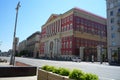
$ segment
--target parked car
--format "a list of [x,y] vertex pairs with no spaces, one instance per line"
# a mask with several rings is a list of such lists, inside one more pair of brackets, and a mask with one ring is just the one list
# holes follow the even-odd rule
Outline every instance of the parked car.
[[5,62],[6,64],[7,60],[5,59],[1,59],[0,57],[0,62]]
[[81,61],[80,57],[75,57],[71,59],[73,60],[71,61],[77,62],[81,62]]

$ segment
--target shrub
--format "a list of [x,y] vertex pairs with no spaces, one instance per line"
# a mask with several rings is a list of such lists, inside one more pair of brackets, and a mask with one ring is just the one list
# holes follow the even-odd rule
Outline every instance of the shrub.
[[60,69],[58,68],[53,68],[55,69],[51,72],[58,74],[60,73]]
[[94,74],[88,73],[85,74],[85,79],[88,80],[98,80],[98,76]]
[[70,73],[69,78],[77,80],[82,80],[83,77],[81,77],[85,74],[80,70],[75,69]]
[[57,69],[53,66],[50,66],[46,65],[42,67],[42,69],[48,71],[53,72]]
[[47,70],[49,66],[47,65],[44,66],[43,65],[41,69],[46,70]]
[[60,70],[59,74],[64,76],[68,76],[70,72],[68,69],[64,68],[59,68],[59,72]]
[[69,78],[77,80],[98,80],[99,79],[97,75],[90,73],[86,73],[86,74],[80,70],[76,69],[74,69],[70,74],[70,71],[68,69],[64,68],[57,68],[53,66],[50,66],[46,65],[41,68],[41,69],[52,72],[58,74],[62,75],[63,76],[68,76],[69,74]]
[[48,66],[47,71],[53,72],[55,67],[53,66]]

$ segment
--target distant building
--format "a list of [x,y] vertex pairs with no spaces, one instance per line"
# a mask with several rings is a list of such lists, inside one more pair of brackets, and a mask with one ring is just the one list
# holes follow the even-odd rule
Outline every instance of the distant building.
[[108,56],[109,62],[111,62],[120,63],[120,0],[106,0],[107,8],[107,30],[108,38],[107,36],[108,46],[107,44],[108,50]]
[[12,50],[15,51],[15,55],[18,51],[18,47],[19,39],[20,38],[16,37],[14,39]]
[[2,52],[1,51],[0,56],[8,56],[6,57],[10,56],[11,53],[7,52]]
[[8,52],[9,56],[8,54],[9,57],[13,52],[12,49],[9,49]]
[[27,49],[29,53],[29,56],[32,57],[38,57],[39,55],[39,46],[40,36],[40,32],[38,31],[32,34],[32,35],[27,38]]
[[98,53],[97,45],[98,46],[102,45],[102,47],[106,48],[107,44],[107,34],[106,19],[104,18],[91,13],[78,8],[74,8],[68,11],[63,14],[58,15],[56,14],[52,14],[44,25],[42,26],[40,48],[40,55],[46,57],[46,58],[55,59],[70,59],[73,57],[79,57],[83,60],[86,61],[90,61],[93,55],[95,61],[100,61],[100,53]]
[[26,44],[27,46],[27,42],[28,41],[24,40],[20,42],[19,41],[18,49],[18,53],[19,53],[24,50],[27,50]]

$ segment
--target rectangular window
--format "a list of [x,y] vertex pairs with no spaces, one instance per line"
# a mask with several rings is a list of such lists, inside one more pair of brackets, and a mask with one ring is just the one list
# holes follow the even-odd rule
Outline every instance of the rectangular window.
[[111,18],[111,23],[114,23],[114,18]]
[[67,22],[69,22],[69,15],[67,18]]
[[68,48],[68,42],[66,42],[66,48]]
[[72,48],[72,41],[70,41],[70,48]]
[[110,11],[110,16],[113,16],[113,11]]
[[81,17],[81,24],[83,24],[83,19]]
[[118,6],[120,6],[120,1],[118,0]]
[[69,27],[69,23],[67,26],[67,30],[71,29]]
[[66,23],[66,18],[64,18],[64,23]]
[[79,17],[76,17],[76,23],[79,24]]
[[114,26],[111,26],[111,30],[114,30]]
[[66,26],[64,26],[64,31],[66,31]]
[[112,33],[111,36],[112,39],[116,38],[115,37],[115,33]]
[[113,40],[112,42],[112,46],[115,46],[116,44]]
[[120,12],[120,8],[119,7],[118,12]]
[[71,22],[70,27],[70,29],[73,29],[73,26]]
[[71,15],[70,17],[70,21],[72,21],[73,20],[73,16]]
[[62,24],[64,24],[64,19],[62,19]]
[[114,7],[114,4],[112,3],[109,4],[111,9],[112,8]]
[[62,27],[62,33],[64,30],[62,25]]

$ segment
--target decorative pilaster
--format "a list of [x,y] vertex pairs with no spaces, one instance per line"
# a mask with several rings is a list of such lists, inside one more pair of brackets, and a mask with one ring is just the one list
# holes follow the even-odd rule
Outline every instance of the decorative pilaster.
[[80,52],[79,57],[80,55],[81,60],[83,60],[84,54],[84,48],[86,47],[80,47]]

